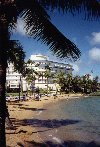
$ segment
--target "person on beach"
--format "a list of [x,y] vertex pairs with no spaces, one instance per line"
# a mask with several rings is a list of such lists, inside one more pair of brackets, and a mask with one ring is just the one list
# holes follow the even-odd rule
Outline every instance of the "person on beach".
[[40,97],[40,96],[41,95],[37,94],[36,93],[35,100],[38,100],[39,102]]
[[25,102],[26,98],[25,93],[23,96],[23,99]]
[[41,97],[40,92],[40,90],[38,86],[36,90],[35,100],[38,100],[39,101]]

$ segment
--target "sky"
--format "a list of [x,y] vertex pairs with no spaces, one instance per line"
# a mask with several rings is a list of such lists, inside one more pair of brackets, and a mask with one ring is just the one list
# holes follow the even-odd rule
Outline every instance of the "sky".
[[91,74],[93,77],[98,76],[100,77],[100,18],[98,21],[92,20],[93,21],[86,20],[84,19],[84,15],[82,14],[76,14],[74,17],[70,14],[60,14],[56,11],[49,13],[51,18],[51,21],[65,36],[77,45],[81,52],[81,56],[80,59],[75,62],[71,62],[67,60],[62,60],[62,61],[54,56],[52,52],[49,51],[49,47],[43,44],[40,43],[42,42],[37,41],[32,38],[27,38],[29,37],[25,34],[25,30],[23,29],[24,23],[21,19],[18,19],[18,23],[16,31],[13,31],[13,33],[11,37],[11,39],[19,40],[23,47],[25,52],[26,52],[26,60],[28,60],[32,54],[42,54],[48,56],[50,60],[66,63],[73,65],[73,70],[74,68],[73,74],[75,75],[79,75],[81,76],[87,74]]

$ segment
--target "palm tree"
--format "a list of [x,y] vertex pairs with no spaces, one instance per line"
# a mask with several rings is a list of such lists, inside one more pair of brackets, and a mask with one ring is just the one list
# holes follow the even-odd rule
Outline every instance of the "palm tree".
[[[23,48],[19,42],[14,40],[11,40],[8,42],[9,46],[9,51],[8,49],[6,56],[8,64],[9,62],[12,62],[14,65],[15,70],[17,70],[21,73],[23,74],[23,72],[25,68],[24,60],[25,58],[25,54],[23,50]],[[0,112],[1,112],[0,114],[4,115],[6,115],[7,112],[8,114],[7,110],[8,112],[6,105],[3,106],[3,108],[1,104],[0,106]],[[5,129],[3,128],[5,124],[3,124],[3,127],[0,126],[0,138],[1,139],[1,137],[4,137],[2,136],[1,135],[4,135],[5,131]],[[1,115],[0,116],[0,123],[1,125],[1,122],[4,120],[1,120]],[[6,70],[8,65],[7,63],[5,66]],[[6,85],[5,87],[6,82],[4,83],[5,89],[6,91]],[[3,104],[5,103],[5,99],[3,99],[4,103]],[[21,67],[19,66],[20,64],[21,66]],[[1,102],[2,102],[2,101],[0,98]],[[1,85],[1,80],[0,83]],[[0,73],[1,75],[1,71]],[[0,141],[1,144],[1,140]]]
[[[28,83],[28,85],[31,85],[32,93],[33,95],[33,88],[35,88],[35,84],[36,76],[34,76],[38,74],[37,73],[34,69],[30,69],[26,67],[25,75],[26,79],[26,80]],[[27,93],[28,95],[28,91],[27,89]]]
[[72,74],[67,74],[66,81],[66,85],[69,93],[70,92],[72,91],[72,78],[73,80]]
[[72,88],[74,92],[81,92],[82,90],[82,89],[81,85],[82,81],[80,76],[77,75],[73,77],[72,82]]
[[30,59],[29,59],[26,64],[31,64],[31,65],[35,63],[35,62]]
[[46,64],[45,68],[44,77],[46,78],[47,90],[47,97],[48,95],[48,90],[49,78],[52,76],[51,69],[48,64],[47,66]]
[[[24,53],[22,45],[18,42],[20,41],[10,40],[9,43],[9,50],[7,52],[7,62],[9,63],[10,62],[14,64],[14,69],[15,71],[19,71],[20,74],[21,72],[22,76],[25,72],[26,65],[24,61],[25,57],[25,51]],[[7,65],[8,67],[8,64]]]
[[[29,59],[26,63],[26,71],[25,72],[26,80],[30,86],[31,83],[31,87],[36,87],[35,86],[36,74],[38,77],[38,81],[41,75],[42,76],[40,72],[35,71],[32,67],[31,65],[31,68],[28,68],[27,65],[30,64],[32,65],[33,63],[35,67],[37,67],[41,64],[37,63],[34,63],[36,62]],[[32,95],[33,93],[33,88],[32,89]]]
[[38,71],[37,73],[38,79],[38,83],[40,78],[41,79],[42,77],[42,81],[43,83],[43,72]]
[[93,77],[92,87],[92,91],[94,92],[97,91],[98,86],[98,82],[99,78],[97,75],[94,79]]
[[[24,53],[23,48],[19,42],[14,40],[10,40],[9,43],[10,48],[8,52],[7,53],[7,62],[9,63],[10,62],[14,64],[14,70],[19,72],[20,73],[24,76],[25,67],[26,67],[24,60],[25,58],[25,51]],[[19,85],[19,101],[20,99],[20,92],[21,88],[21,84],[20,82]],[[21,75],[20,77],[20,81],[21,83]]]
[[90,76],[91,75],[87,74],[83,76],[82,79],[83,91],[85,93],[89,93],[87,92],[91,90],[88,89],[91,89],[91,83]]
[[50,18],[46,11],[49,8],[53,9],[57,8],[60,11],[66,12],[68,11],[72,13],[76,12],[76,11],[80,12],[80,10],[86,11],[87,13],[86,12],[87,17],[92,18],[92,17],[97,18],[100,16],[100,5],[98,1],[96,0],[79,0],[76,4],[76,0],[65,0],[67,1],[57,0],[53,1],[49,0],[1,0],[0,3],[0,133],[0,145],[1,147],[5,147],[6,146],[5,135],[5,114],[4,112],[6,104],[5,97],[5,89],[6,77],[7,57],[7,51],[9,51],[9,47],[10,33],[12,29],[16,27],[16,25],[18,17],[19,17],[23,18],[25,22],[25,26],[27,34],[38,40],[40,40],[44,43],[48,45],[49,45],[51,51],[57,56],[61,58],[70,58],[75,59],[79,58],[80,54],[80,52],[76,45],[73,43],[68,39],[50,22]]
[[[54,83],[58,84],[61,88],[60,90],[63,91],[65,91],[66,87],[66,74],[64,72],[60,71],[60,72],[54,75]],[[56,91],[56,93],[57,93],[57,92]]]

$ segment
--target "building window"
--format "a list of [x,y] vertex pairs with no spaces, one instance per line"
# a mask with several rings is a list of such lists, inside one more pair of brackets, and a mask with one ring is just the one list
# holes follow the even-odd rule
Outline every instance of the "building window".
[[11,87],[16,87],[16,85],[11,85]]

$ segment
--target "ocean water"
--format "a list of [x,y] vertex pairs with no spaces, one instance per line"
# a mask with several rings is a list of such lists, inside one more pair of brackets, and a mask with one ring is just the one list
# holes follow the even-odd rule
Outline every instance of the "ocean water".
[[[43,140],[48,142],[54,142],[51,144],[60,144],[65,147],[87,147],[87,146],[91,147],[100,146],[100,97],[89,97],[87,98],[76,99],[68,100],[63,100],[59,102],[46,106],[44,110],[40,112],[37,113],[40,115],[37,115],[35,124],[36,123],[38,123],[37,128],[38,131]],[[38,126],[39,124],[39,128]]]

